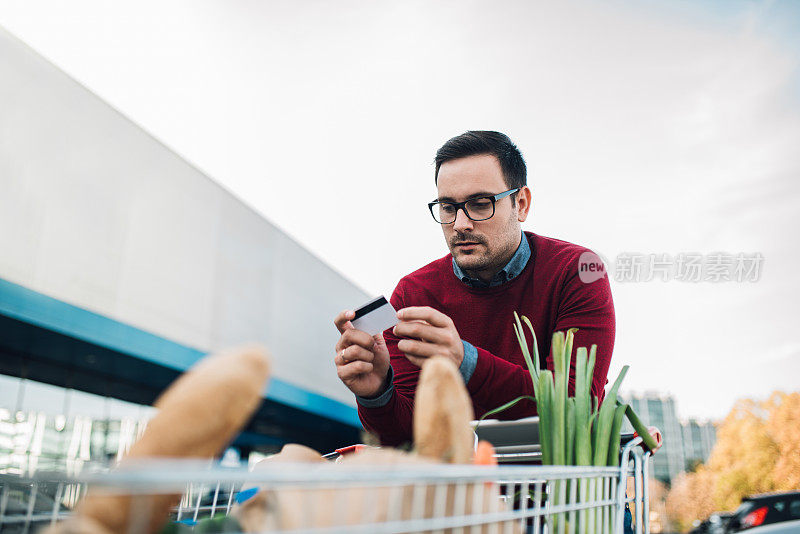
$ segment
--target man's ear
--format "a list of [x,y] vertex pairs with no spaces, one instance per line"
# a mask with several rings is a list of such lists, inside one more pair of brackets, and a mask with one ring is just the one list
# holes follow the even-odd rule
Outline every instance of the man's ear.
[[516,200],[518,209],[518,221],[523,222],[527,219],[531,206],[531,202],[532,196],[530,188],[524,185],[517,194]]

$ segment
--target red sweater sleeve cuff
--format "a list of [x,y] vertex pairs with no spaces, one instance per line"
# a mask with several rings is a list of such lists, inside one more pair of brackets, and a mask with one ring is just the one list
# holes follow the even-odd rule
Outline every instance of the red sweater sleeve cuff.
[[[533,397],[533,389],[529,372],[525,369],[513,363],[507,361],[481,348],[477,348],[478,354],[475,370],[467,386],[469,392],[476,410],[476,417],[480,417],[484,413],[500,406],[517,397],[525,395]],[[504,416],[515,418],[536,414],[533,402],[526,401],[507,411]]]

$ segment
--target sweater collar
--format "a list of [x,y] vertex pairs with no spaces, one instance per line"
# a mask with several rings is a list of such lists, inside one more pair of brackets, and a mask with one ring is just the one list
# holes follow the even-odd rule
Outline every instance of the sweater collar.
[[498,286],[514,279],[521,273],[527,264],[531,257],[531,250],[526,235],[522,233],[521,241],[515,253],[506,265],[496,274],[488,284],[479,279],[469,277],[457,264],[454,259],[452,260],[453,270],[456,277],[469,286],[476,288],[485,288]]

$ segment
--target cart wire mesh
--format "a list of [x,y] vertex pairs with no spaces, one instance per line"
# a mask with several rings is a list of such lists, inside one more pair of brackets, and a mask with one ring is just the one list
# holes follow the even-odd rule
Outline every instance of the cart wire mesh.
[[[125,532],[145,533],[152,495],[179,495],[168,521],[192,533],[192,524],[198,532],[202,522],[227,517],[236,519],[237,528],[226,532],[337,533],[407,533],[412,532],[527,533],[621,532],[626,503],[633,506],[637,534],[648,531],[647,466],[650,453],[640,449],[641,438],[636,438],[623,448],[620,467],[538,466],[474,466],[407,464],[363,466],[275,463],[263,469],[227,468],[183,460],[152,460],[105,472],[91,472],[73,476],[41,472],[28,477],[0,473],[0,533],[31,533],[69,518],[86,491],[128,499],[131,511]],[[634,478],[634,495],[625,495],[628,477]]]

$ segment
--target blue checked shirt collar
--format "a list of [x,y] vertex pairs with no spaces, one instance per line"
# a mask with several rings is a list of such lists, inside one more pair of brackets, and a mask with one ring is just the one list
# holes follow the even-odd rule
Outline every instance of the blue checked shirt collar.
[[526,237],[523,232],[519,247],[507,264],[495,275],[489,283],[483,282],[482,280],[469,277],[457,264],[453,258],[452,262],[454,274],[458,278],[471,287],[480,288],[486,288],[498,286],[515,278],[521,273],[527,264],[531,257],[531,251],[530,246]]

